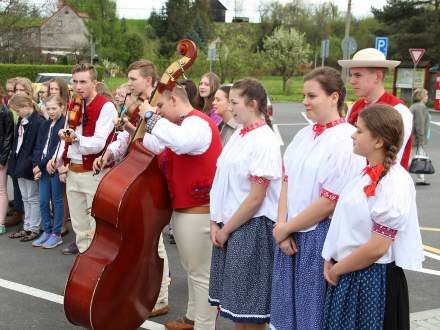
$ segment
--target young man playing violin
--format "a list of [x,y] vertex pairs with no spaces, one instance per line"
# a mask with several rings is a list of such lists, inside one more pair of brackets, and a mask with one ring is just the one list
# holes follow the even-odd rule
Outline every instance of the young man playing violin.
[[[59,134],[63,142],[60,149],[64,150],[64,144],[67,148],[67,157],[70,161],[69,166],[61,166],[60,158],[55,162],[49,162],[47,170],[52,174],[58,166],[61,181],[65,180],[72,226],[76,236],[76,244],[80,253],[86,251],[93,240],[96,224],[94,219],[90,214],[93,199],[102,174],[94,176],[92,168],[93,162],[100,154],[108,141],[114,126],[113,122],[118,114],[112,102],[96,92],[97,72],[93,65],[84,63],[76,65],[72,71],[72,79],[74,92],[85,100],[86,106],[78,123],[69,123],[69,126],[77,124],[76,129],[69,128],[60,130]],[[64,143],[67,136],[71,137],[72,143],[68,145]],[[69,246],[74,254],[75,246]]]
[[[138,99],[144,100],[148,100],[153,91],[157,75],[156,69],[153,63],[147,60],[139,60],[131,64],[128,68],[128,86],[130,95],[126,98],[125,103],[128,116],[118,120],[117,124],[123,127],[124,131],[119,133],[116,140],[110,144],[103,155],[95,159],[93,165],[93,169],[97,172],[114,162],[122,160],[128,151],[128,146],[132,136],[136,128],[135,126],[139,115],[139,106],[135,106]],[[169,275],[168,259],[162,235],[159,240],[158,249],[159,256],[164,259],[163,276],[159,295],[150,317],[160,316],[168,313],[170,309],[168,302],[168,288],[171,281]]]
[[216,308],[209,305],[208,300],[208,292],[212,245],[210,238],[210,226],[209,195],[216,168],[216,162],[221,150],[221,139],[216,125],[208,116],[193,108],[183,87],[177,86],[171,91],[165,91],[159,98],[156,109],[152,107],[145,101],[140,109],[141,114],[146,121],[146,133],[143,140],[144,146],[155,154],[160,154],[160,165],[165,175],[173,208],[172,225],[182,264],[187,273],[189,297],[186,315],[180,320],[166,322],[165,327],[169,330],[193,329],[202,330],[215,330]]

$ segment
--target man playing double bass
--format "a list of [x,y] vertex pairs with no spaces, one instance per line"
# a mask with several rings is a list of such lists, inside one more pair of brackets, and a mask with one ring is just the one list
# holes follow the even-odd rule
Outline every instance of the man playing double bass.
[[[154,63],[147,60],[139,60],[131,64],[128,68],[128,84],[131,95],[128,98],[138,98],[144,100],[148,100],[154,89],[157,73]],[[125,130],[119,133],[117,139],[109,145],[105,153],[96,159],[93,164],[94,170],[98,172],[108,164],[120,160],[126,155],[134,128],[133,124],[138,117],[139,111],[137,107],[130,116],[130,118],[126,118],[123,125]],[[158,254],[164,261],[164,265],[163,274],[159,296],[150,316],[151,317],[163,315],[169,312],[170,308],[168,304],[168,288],[171,281],[169,275],[168,259],[162,235],[159,240],[158,249]]]
[[172,91],[164,91],[159,98],[156,109],[152,107],[145,101],[141,107],[141,113],[146,121],[146,132],[143,141],[145,147],[156,154],[160,154],[159,161],[167,182],[173,210],[172,225],[176,242],[183,267],[187,273],[189,296],[186,315],[182,319],[166,322],[165,327],[169,330],[215,330],[216,309],[208,304],[208,293],[212,245],[210,238],[210,213],[209,209],[210,191],[216,168],[216,162],[221,150],[221,139],[216,125],[208,116],[193,108],[183,87],[176,85]]
[[[80,253],[86,251],[93,240],[96,224],[89,211],[102,174],[94,176],[92,169],[93,162],[100,154],[108,141],[113,129],[113,122],[117,115],[115,105],[96,91],[97,73],[94,66],[87,63],[75,65],[72,71],[72,80],[74,92],[85,100],[86,106],[83,111],[81,120],[75,130],[70,128],[59,132],[60,138],[65,140],[67,130],[73,144],[68,145],[67,156],[70,161],[69,167],[61,166],[60,159],[48,163],[48,172],[53,173],[58,166],[60,174],[60,180],[65,181],[72,226],[76,236],[76,245]],[[75,253],[76,246],[70,244],[71,253]],[[59,149],[64,150],[64,142]]]

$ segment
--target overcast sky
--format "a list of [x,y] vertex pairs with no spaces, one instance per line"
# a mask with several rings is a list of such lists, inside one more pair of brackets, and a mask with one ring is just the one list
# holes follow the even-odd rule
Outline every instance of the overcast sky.
[[[131,18],[147,18],[152,10],[161,8],[166,1],[164,0],[116,0],[118,9],[118,13],[120,17]],[[268,0],[262,0],[258,1],[252,0],[220,0],[227,9],[226,20],[230,22],[234,14],[234,8],[237,7],[237,16],[244,16],[249,17],[251,21],[258,21],[259,15],[258,9],[261,3],[271,2]],[[352,12],[357,17],[361,17],[371,15],[370,10],[371,6],[379,8],[386,4],[386,0],[352,0]],[[348,0],[333,0],[332,2],[338,5],[341,11],[346,11],[348,2]],[[324,2],[320,0],[304,0],[303,2],[316,3]],[[288,2],[288,0],[280,0],[279,2],[284,3]]]

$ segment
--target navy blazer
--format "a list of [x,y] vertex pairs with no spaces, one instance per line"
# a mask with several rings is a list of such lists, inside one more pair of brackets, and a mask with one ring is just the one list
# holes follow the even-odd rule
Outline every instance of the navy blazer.
[[[46,166],[48,162],[52,157],[55,153],[57,148],[60,141],[58,134],[59,130],[64,128],[65,117],[61,116],[56,122],[52,129],[48,144],[47,153],[45,157],[43,157],[43,151],[47,141],[50,128],[52,122],[51,118],[43,122],[40,127],[36,144],[34,149],[33,154],[32,160],[33,166],[38,166],[41,171],[46,171]],[[63,149],[58,152],[63,152]]]
[[24,126],[24,132],[23,141],[19,153],[16,155],[16,151],[18,140],[18,130],[20,125],[21,119],[20,119],[15,128],[15,132],[13,145],[10,158],[8,164],[8,174],[15,178],[23,178],[31,180],[34,180],[32,157],[40,126],[44,122],[44,118],[39,115],[35,110],[28,119],[29,123]]

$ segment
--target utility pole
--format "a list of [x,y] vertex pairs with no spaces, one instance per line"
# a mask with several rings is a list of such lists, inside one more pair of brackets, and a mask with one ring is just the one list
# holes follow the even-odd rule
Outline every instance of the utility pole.
[[[352,0],[348,0],[348,4],[345,21],[345,34],[344,39],[347,40],[349,39],[350,35],[351,15],[351,10]],[[343,67],[342,72],[342,76],[344,83],[346,83],[348,75],[348,69]],[[343,53],[343,59],[345,60],[349,59],[350,55],[349,45],[346,50],[344,48]]]

